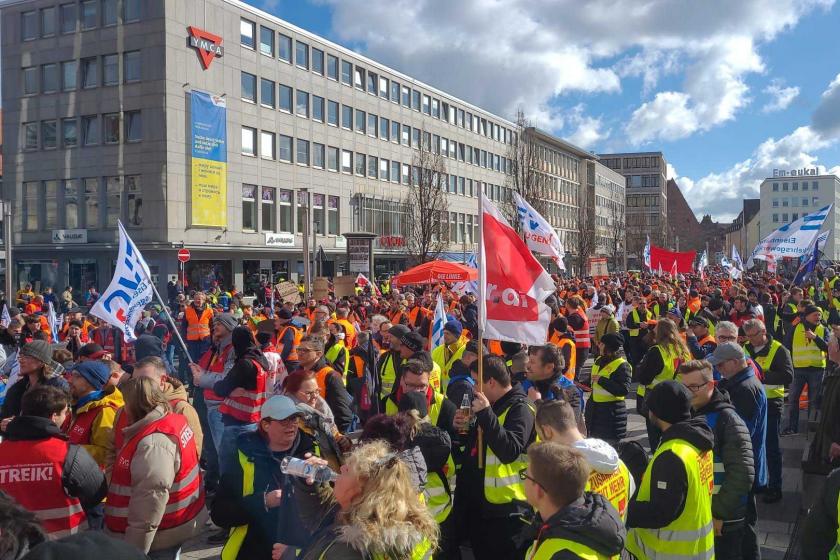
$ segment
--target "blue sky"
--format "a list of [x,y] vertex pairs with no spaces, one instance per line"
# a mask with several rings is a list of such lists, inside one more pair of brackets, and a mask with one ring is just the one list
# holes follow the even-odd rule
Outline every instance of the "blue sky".
[[794,168],[819,165],[836,173],[840,169],[840,43],[836,41],[840,20],[840,7],[832,0],[591,0],[584,3],[571,0],[338,0],[246,0],[253,5],[510,119],[519,106],[538,126],[594,151],[663,151],[690,205],[698,215],[710,212],[715,219],[729,220],[740,211],[740,198],[757,195],[757,184],[775,168]]

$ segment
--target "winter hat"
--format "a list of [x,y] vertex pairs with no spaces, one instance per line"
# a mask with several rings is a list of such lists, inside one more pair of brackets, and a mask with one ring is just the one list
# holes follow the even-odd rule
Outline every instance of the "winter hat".
[[425,342],[425,340],[422,335],[415,331],[412,331],[399,338],[401,343],[401,344],[414,352],[418,352],[422,350]]
[[52,359],[52,347],[47,341],[37,340],[33,340],[22,347],[20,351],[20,355],[33,358],[49,366],[53,366],[55,363]]
[[815,305],[807,305],[803,311],[803,315],[807,315],[816,312],[821,312],[821,308],[820,308]]
[[650,411],[658,418],[670,424],[674,424],[691,419],[691,395],[688,389],[681,383],[673,380],[658,383],[648,394],[646,403]]
[[104,362],[93,360],[80,363],[73,367],[72,371],[77,373],[87,381],[96,390],[101,390],[107,382],[111,375],[110,368]]
[[447,321],[444,326],[444,330],[450,332],[456,336],[461,336],[463,329],[461,322],[456,319],[452,319]]
[[277,317],[280,319],[284,320],[288,320],[292,319],[293,315],[292,314],[288,309],[282,308],[277,312]]
[[78,352],[78,356],[90,359],[99,359],[103,357],[107,353],[101,345],[94,343],[89,343],[84,345],[80,348]]
[[[476,339],[472,339],[467,342],[466,346],[465,351],[473,354],[478,355],[479,351],[479,344]],[[482,345],[482,354],[486,355],[490,352]]]
[[607,350],[611,352],[615,352],[622,347],[623,343],[623,338],[619,335],[612,333],[607,333],[600,338],[600,342],[605,346]]
[[238,325],[238,321],[236,319],[232,314],[228,313],[222,313],[217,316],[214,319],[215,322],[221,325],[229,331],[233,331]]
[[428,403],[426,399],[426,395],[423,393],[412,391],[403,394],[398,404],[399,411],[417,410],[421,418],[422,418],[428,415]]

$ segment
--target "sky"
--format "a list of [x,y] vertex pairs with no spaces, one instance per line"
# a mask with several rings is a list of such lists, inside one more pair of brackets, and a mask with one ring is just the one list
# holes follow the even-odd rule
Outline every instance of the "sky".
[[741,198],[758,197],[758,184],[774,170],[813,167],[840,174],[840,43],[836,39],[840,22],[840,6],[832,0],[499,0],[246,0],[248,3],[512,121],[520,107],[532,123],[593,152],[662,151],[669,165],[668,176],[675,179],[698,218],[709,213],[717,221],[730,221],[741,211]]

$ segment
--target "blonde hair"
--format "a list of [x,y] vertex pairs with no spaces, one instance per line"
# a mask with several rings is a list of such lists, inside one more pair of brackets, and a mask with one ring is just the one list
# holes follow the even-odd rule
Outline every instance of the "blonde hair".
[[655,344],[670,352],[674,355],[682,359],[688,359],[691,355],[685,343],[681,337],[677,325],[671,319],[665,318],[661,318],[657,322],[655,330]]
[[170,411],[170,406],[165,396],[159,386],[159,382],[148,378],[132,378],[121,385],[119,390],[123,394],[125,410],[129,415],[129,419],[133,422],[140,420],[156,408],[163,407],[165,411]]
[[[386,441],[376,440],[354,449],[346,464],[358,478],[362,487],[361,493],[348,508],[340,513],[340,523],[361,532],[370,552],[383,553],[390,557],[400,557],[405,555],[406,550],[374,550],[374,548],[383,546],[382,533],[391,529],[409,526],[418,534],[418,541],[425,540],[430,546],[430,550],[436,550],[439,536],[439,527],[425,505],[421,503],[419,495],[412,482],[409,467],[392,452]],[[410,548],[418,543],[404,543]]]

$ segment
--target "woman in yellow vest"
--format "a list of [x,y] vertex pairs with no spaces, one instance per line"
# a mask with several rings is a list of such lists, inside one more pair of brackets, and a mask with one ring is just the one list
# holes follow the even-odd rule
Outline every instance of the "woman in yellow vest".
[[613,333],[602,335],[598,344],[599,355],[592,368],[592,395],[585,409],[585,416],[588,433],[590,437],[602,439],[614,445],[626,436],[627,414],[625,399],[629,392],[632,368],[621,352],[623,340],[620,335]]

